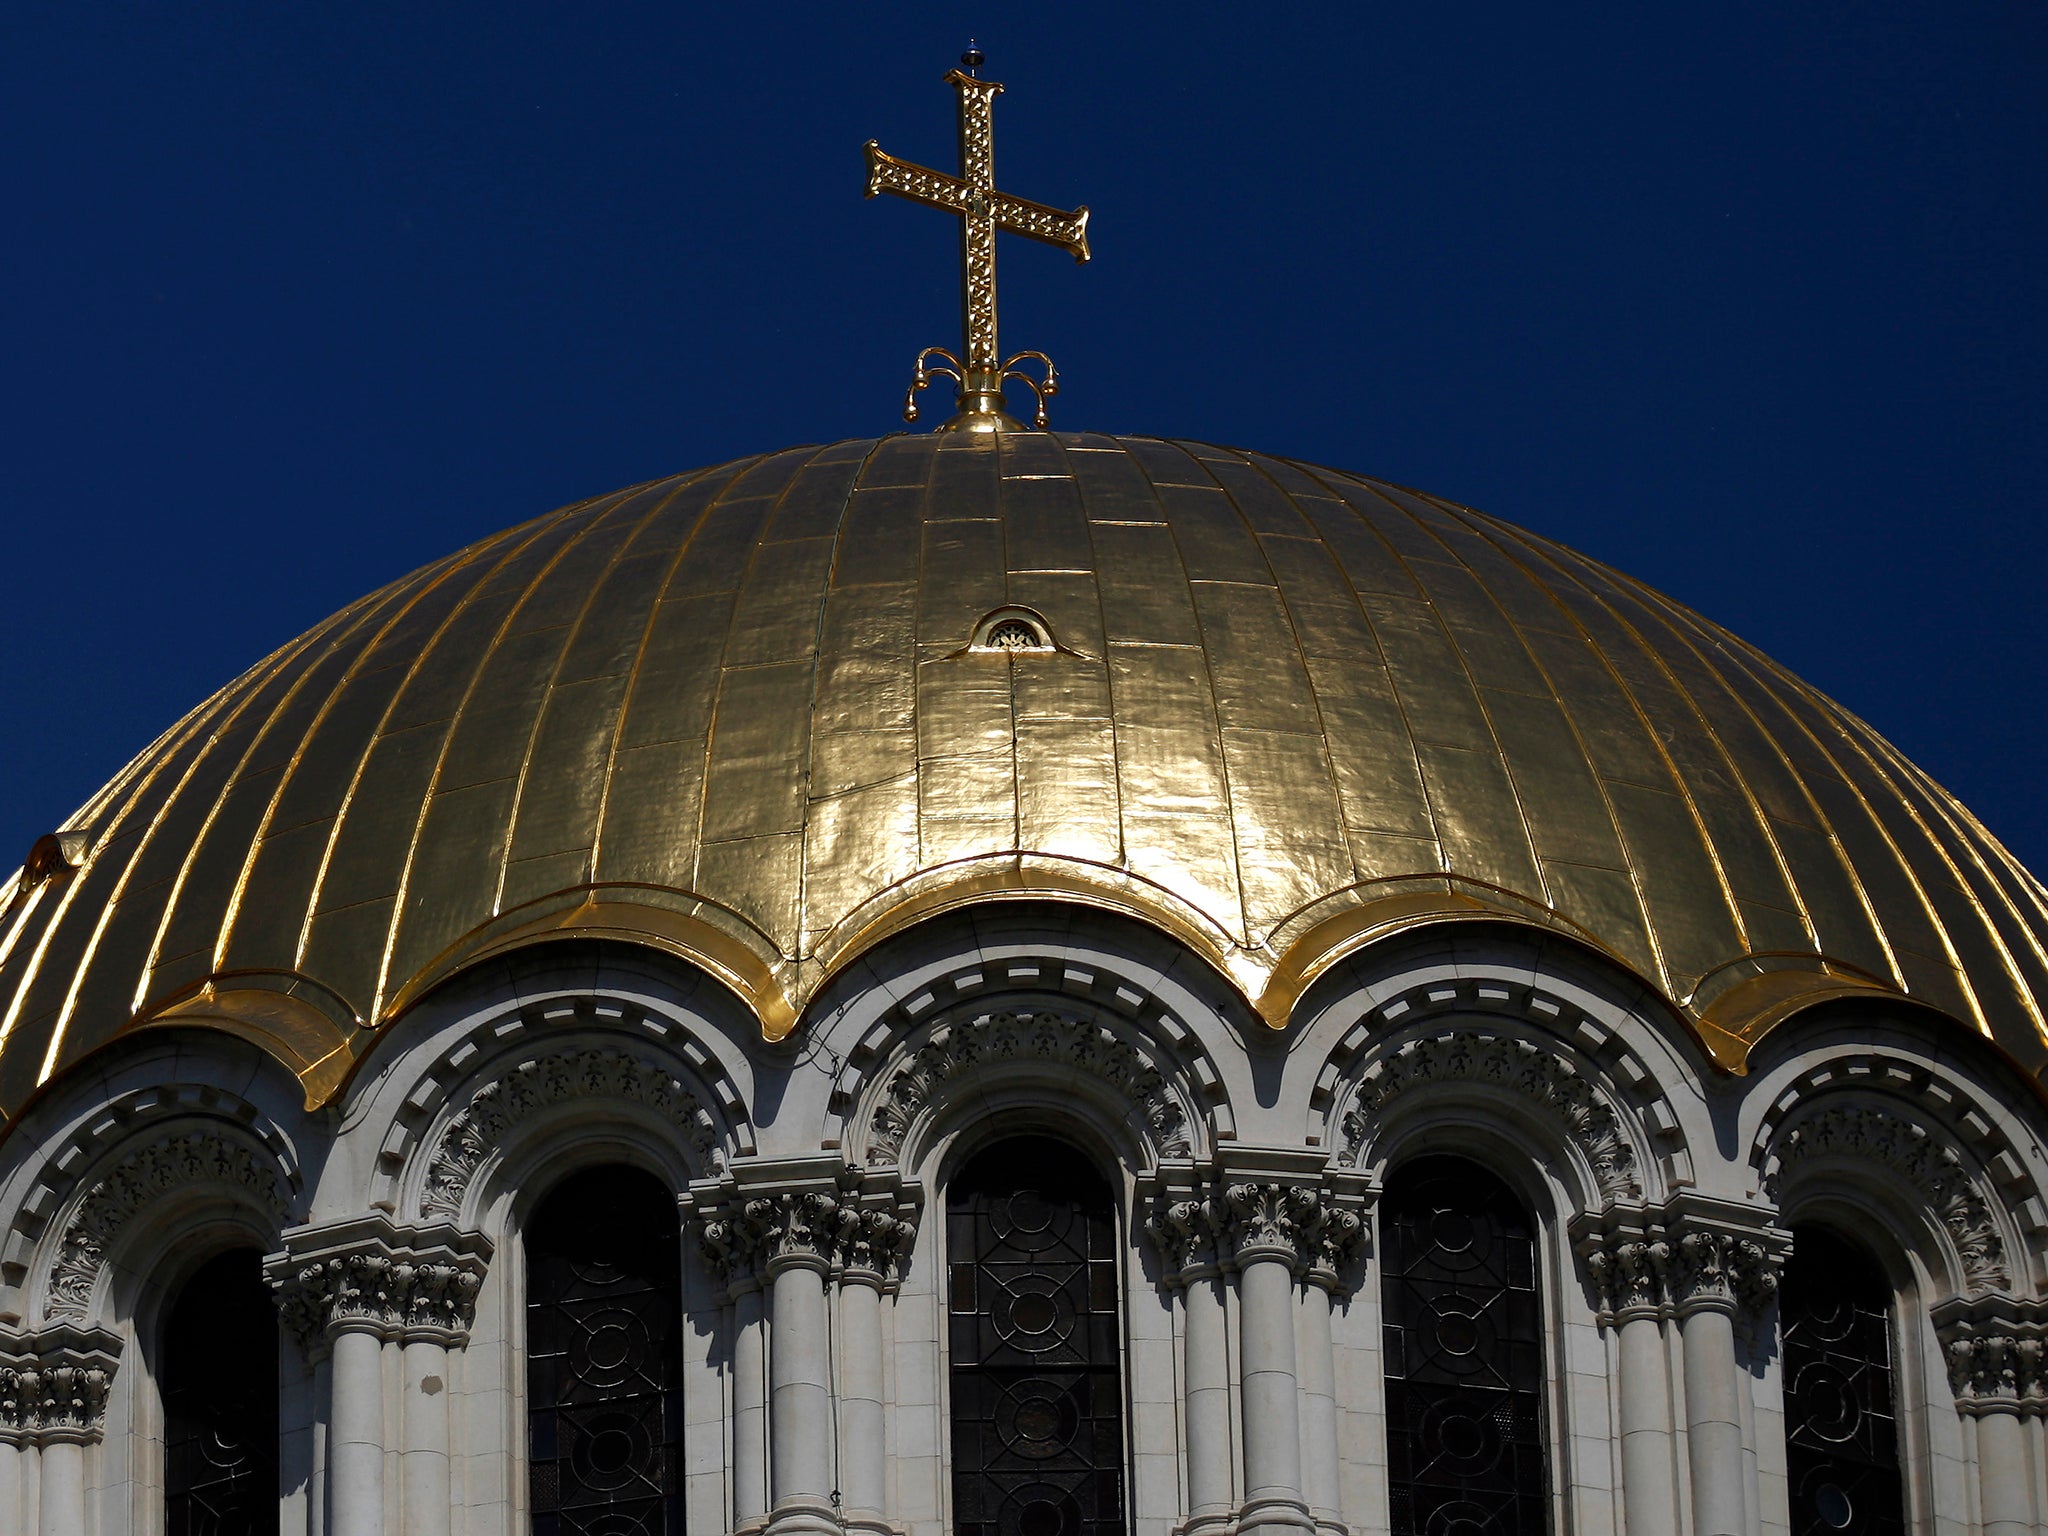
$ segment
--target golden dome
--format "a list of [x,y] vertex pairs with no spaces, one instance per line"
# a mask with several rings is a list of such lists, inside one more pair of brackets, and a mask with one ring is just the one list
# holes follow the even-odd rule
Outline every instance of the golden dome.
[[225,688],[148,749],[33,857],[0,927],[0,1108],[13,1113],[50,1074],[139,1024],[202,1021],[264,1043],[324,1099],[382,1026],[459,967],[550,936],[626,937],[690,957],[748,1001],[772,1037],[790,1030],[823,981],[875,940],[935,911],[982,899],[1040,895],[1121,911],[1171,931],[1213,963],[1274,1026],[1327,966],[1376,937],[1429,921],[1488,917],[1555,929],[1604,952],[1663,993],[1725,1066],[1797,1007],[1846,993],[1914,998],[1990,1036],[2034,1071],[2047,1063],[2048,893],[1956,802],[1860,721],[1699,615],[1581,555],[1467,509],[1358,476],[1199,443],[1034,433],[884,437],[753,458],[576,504],[435,563],[342,611]]

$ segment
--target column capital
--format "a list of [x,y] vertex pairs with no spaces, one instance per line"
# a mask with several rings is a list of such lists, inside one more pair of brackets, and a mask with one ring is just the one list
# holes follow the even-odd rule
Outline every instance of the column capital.
[[1774,1300],[1791,1236],[1774,1225],[1775,1212],[1685,1193],[1658,1207],[1612,1207],[1573,1222],[1574,1242],[1596,1294],[1602,1324],[1610,1326],[1640,1316],[1682,1316],[1697,1310],[1724,1310],[1731,1315],[1763,1313]]
[[103,1328],[61,1322],[33,1332],[0,1331],[0,1442],[22,1446],[93,1442],[101,1436],[106,1405],[123,1346],[119,1336]]
[[401,1227],[381,1213],[325,1225],[296,1228],[284,1233],[284,1249],[265,1260],[265,1276],[278,1296],[281,1318],[311,1354],[324,1350],[338,1332],[360,1331],[403,1342],[437,1342],[455,1348],[465,1343],[493,1246],[485,1236],[444,1223]]
[[1261,1259],[1278,1259],[1332,1293],[1347,1293],[1368,1233],[1363,1215],[1370,1205],[1369,1183],[1363,1176],[1322,1166],[1322,1159],[1295,1156],[1287,1160],[1242,1158],[1213,1169],[1165,1168],[1150,1182],[1151,1214],[1143,1222],[1170,1284],[1182,1284]]
[[2048,1416],[2048,1301],[1993,1294],[1968,1298],[1954,1297],[1931,1308],[1931,1316],[1942,1344],[1950,1382],[1959,1412],[1971,1417],[2000,1412]]
[[707,1262],[734,1292],[744,1291],[791,1267],[808,1267],[842,1281],[893,1291],[913,1241],[922,1204],[921,1190],[892,1168],[863,1168],[827,1158],[767,1163],[739,1163],[719,1178],[694,1184],[683,1202]]

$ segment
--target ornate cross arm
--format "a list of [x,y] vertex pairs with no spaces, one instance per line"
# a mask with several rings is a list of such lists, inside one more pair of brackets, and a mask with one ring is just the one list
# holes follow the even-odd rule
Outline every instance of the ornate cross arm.
[[1086,205],[1067,211],[995,190],[984,191],[969,186],[957,178],[899,158],[881,150],[875,139],[864,146],[869,171],[865,195],[871,198],[885,192],[965,217],[991,216],[998,229],[1060,247],[1074,256],[1078,264],[1091,259],[1086,231],[1090,213]]

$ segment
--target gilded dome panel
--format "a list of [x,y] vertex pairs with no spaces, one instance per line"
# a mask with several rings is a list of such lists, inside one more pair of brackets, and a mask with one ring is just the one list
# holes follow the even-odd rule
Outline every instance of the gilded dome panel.
[[[554,934],[618,934],[684,953],[742,993],[780,1033],[833,968],[898,925],[965,900],[1039,894],[1130,911],[1170,928],[1225,971],[1272,1023],[1334,957],[1410,923],[1482,915],[1550,926],[1606,952],[1666,995],[1727,1065],[1790,1009],[1844,991],[1902,995],[1946,1012],[2040,1069],[2048,897],[1968,813],[1856,719],[1700,616],[1574,552],[1465,508],[1338,471],[1205,445],[1074,433],[982,439],[901,436],[770,454],[576,504],[435,563],[344,610],[221,691],[140,756],[67,827],[76,860],[39,858],[0,918],[0,1107],[12,1113],[50,1074],[128,1028],[169,1019],[233,1028],[293,1063],[316,1098],[422,989],[475,958]],[[1022,614],[1021,650],[974,643],[985,619]]]

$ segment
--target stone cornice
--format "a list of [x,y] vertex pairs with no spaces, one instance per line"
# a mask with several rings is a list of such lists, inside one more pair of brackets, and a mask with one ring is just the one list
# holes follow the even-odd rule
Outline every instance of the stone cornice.
[[312,1353],[324,1348],[336,1333],[359,1330],[402,1341],[465,1342],[493,1246],[484,1236],[445,1224],[402,1228],[380,1214],[320,1227],[304,1227],[285,1233],[285,1250],[266,1259],[265,1274],[278,1297],[284,1323]]
[[31,1445],[90,1442],[101,1433],[106,1404],[120,1356],[121,1340],[106,1329],[59,1324],[30,1333],[0,1333],[0,1443]]
[[1774,1301],[1790,1236],[1773,1225],[1771,1212],[1682,1193],[1660,1209],[1612,1206],[1595,1218],[1575,1223],[1574,1241],[1595,1290],[1602,1324],[1615,1324],[1640,1316],[1680,1316],[1707,1309],[1752,1315],[1764,1313]]
[[769,1280],[790,1267],[807,1267],[849,1283],[862,1283],[893,1292],[914,1241],[921,1204],[919,1188],[888,1168],[863,1168],[826,1159],[734,1165],[723,1177],[694,1184],[685,1201],[708,1265],[735,1293]]
[[2019,1299],[2006,1295],[1984,1295],[1951,1299],[1933,1307],[1931,1315],[1941,1342],[1958,1411],[1969,1417],[2006,1411],[2048,1417],[2048,1301]]

